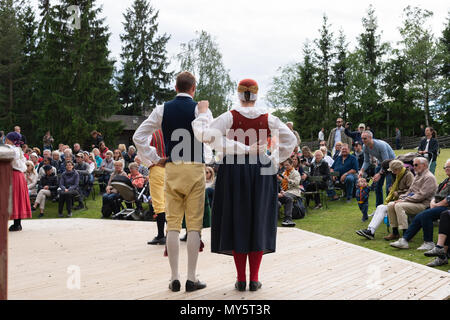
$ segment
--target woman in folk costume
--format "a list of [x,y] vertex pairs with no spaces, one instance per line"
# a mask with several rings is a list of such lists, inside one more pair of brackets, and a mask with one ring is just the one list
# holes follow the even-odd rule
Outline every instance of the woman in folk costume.
[[[257,99],[258,87],[256,80],[246,79],[239,82],[238,93],[241,104],[210,122],[205,114],[206,110],[198,110],[202,113],[193,123],[194,132],[197,138],[210,144],[212,148],[224,154],[223,162],[218,169],[212,213],[211,242],[212,252],[220,254],[233,255],[237,273],[237,280],[235,288],[243,292],[246,288],[246,261],[248,256],[250,268],[250,291],[257,291],[261,286],[258,277],[259,269],[263,254],[275,252],[277,224],[277,182],[276,175],[278,163],[288,159],[296,145],[296,138],[289,128],[276,117],[269,114],[266,109],[254,106]],[[278,147],[272,151],[269,158],[266,153],[268,136],[278,143]]]
[[21,220],[24,219],[31,218],[32,216],[28,188],[24,173],[27,169],[26,164],[26,160],[20,147],[23,142],[21,142],[21,135],[16,132],[10,132],[6,137],[5,144],[15,152],[15,156],[12,162],[13,175],[12,184],[12,192],[13,208],[11,218],[9,219],[14,220],[14,224],[10,226],[9,231],[22,231]]

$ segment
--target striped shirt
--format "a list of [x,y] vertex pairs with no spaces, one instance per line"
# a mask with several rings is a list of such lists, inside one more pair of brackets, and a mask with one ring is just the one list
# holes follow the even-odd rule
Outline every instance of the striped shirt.
[[160,158],[166,158],[166,154],[164,141],[163,134],[161,129],[159,129],[152,134],[152,140],[151,138],[150,146],[154,147],[156,149],[157,153]]

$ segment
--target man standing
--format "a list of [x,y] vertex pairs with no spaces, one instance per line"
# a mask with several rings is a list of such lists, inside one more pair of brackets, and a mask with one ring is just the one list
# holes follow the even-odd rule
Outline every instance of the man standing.
[[[188,292],[205,288],[206,284],[196,279],[196,271],[200,241],[200,233],[202,229],[205,197],[205,168],[203,152],[204,144],[195,138],[192,127],[192,121],[199,116],[199,107],[208,106],[208,101],[202,101],[198,104],[193,99],[196,89],[196,79],[190,72],[181,72],[176,79],[176,88],[177,95],[175,99],[155,108],[148,119],[144,121],[134,134],[133,139],[142,161],[145,165],[154,164],[165,168],[165,208],[168,230],[166,240],[168,257],[172,275],[169,287],[173,292],[180,291],[180,277],[178,272],[179,252],[180,243],[178,239],[184,215],[186,219],[188,262],[188,272],[185,288]],[[150,145],[151,136],[160,128],[163,134],[166,154],[166,158],[161,158],[157,153],[156,148]],[[208,110],[208,117],[213,120],[212,113]]]
[[297,141],[297,145],[298,147],[301,143],[301,140],[299,135],[298,132],[293,129],[293,122],[287,122],[286,124],[289,129],[293,132],[296,137]]
[[324,141],[325,139],[324,132],[324,128],[321,128],[321,129],[318,134],[318,138],[319,142]]
[[359,142],[362,144],[361,134],[365,131],[365,126],[363,123],[359,124],[358,129],[358,130],[353,132],[351,131],[350,130],[351,123],[347,122],[345,126],[345,131],[344,131],[347,136],[353,139],[353,143]]
[[337,118],[336,123],[337,127],[332,129],[330,133],[328,138],[327,145],[328,150],[331,150],[334,154],[336,142],[340,142],[345,143],[349,145],[352,145],[352,139],[345,134],[345,130],[343,126],[344,122],[342,118]]
[[396,134],[395,136],[396,148],[397,150],[401,149],[401,133],[398,127],[395,130]]
[[395,154],[389,144],[384,141],[376,139],[373,139],[373,134],[369,131],[364,131],[362,134],[362,140],[364,144],[363,150],[364,156],[364,162],[362,167],[359,172],[359,177],[363,177],[364,171],[367,170],[370,165],[370,157],[372,156],[378,160],[378,165],[375,170],[375,174],[373,178],[373,182],[377,182],[375,191],[376,193],[376,206],[383,204],[383,188],[385,177],[386,179],[386,194],[388,195],[390,186],[392,185],[392,176],[389,171],[388,173],[382,172],[381,163],[386,160],[391,160],[395,158]]

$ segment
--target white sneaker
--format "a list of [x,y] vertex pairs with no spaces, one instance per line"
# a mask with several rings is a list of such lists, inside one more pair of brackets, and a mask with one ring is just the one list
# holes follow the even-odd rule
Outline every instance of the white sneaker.
[[403,238],[401,238],[395,242],[391,243],[390,242],[390,246],[401,249],[409,249],[409,245],[407,241]]
[[424,242],[421,246],[416,249],[418,250],[422,250],[427,251],[432,250],[435,246],[434,242]]

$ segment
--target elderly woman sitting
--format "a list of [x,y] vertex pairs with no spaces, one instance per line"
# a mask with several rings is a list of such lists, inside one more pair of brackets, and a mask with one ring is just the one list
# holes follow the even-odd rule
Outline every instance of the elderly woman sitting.
[[[113,166],[114,166],[114,170],[110,176],[108,183],[106,187],[106,192],[103,196],[102,201],[102,217],[105,218],[109,217],[113,211],[116,212],[118,208],[115,205],[115,200],[119,199],[119,194],[117,190],[111,186],[111,182],[114,178],[114,177],[119,175],[127,177],[127,175],[123,169],[123,163],[120,161],[114,161]],[[114,210],[110,210],[111,207]]]
[[66,216],[71,217],[72,215],[72,209],[74,197],[79,194],[79,176],[78,172],[74,169],[74,165],[72,161],[66,160],[66,170],[61,176],[59,183],[59,200],[58,213],[59,217],[63,217],[63,212],[64,204],[66,203],[68,215]]
[[38,179],[38,175],[32,161],[26,161],[26,165],[27,169],[24,173],[26,180],[28,188],[29,194],[31,196],[36,196],[37,192],[36,186],[37,186]]

